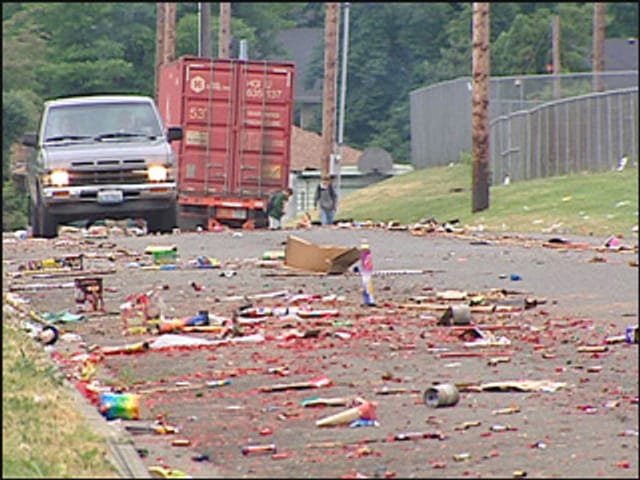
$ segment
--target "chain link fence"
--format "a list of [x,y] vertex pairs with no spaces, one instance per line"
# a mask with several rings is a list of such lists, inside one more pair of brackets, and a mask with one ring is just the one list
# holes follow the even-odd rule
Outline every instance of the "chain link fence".
[[410,93],[411,162],[416,169],[438,166],[443,166],[460,159],[460,154],[464,151],[470,152],[472,143],[472,124],[471,79],[466,77],[426,87]]
[[[510,181],[560,174],[582,170],[600,171],[616,164],[625,154],[631,162],[638,163],[638,71],[625,72],[603,72],[596,77],[591,73],[502,77],[490,78],[489,118],[491,127],[490,146],[492,177],[497,183],[509,177]],[[459,161],[462,153],[472,151],[472,86],[470,77],[462,78],[422,88],[410,93],[412,163],[417,168],[440,166]],[[604,91],[594,94],[594,80],[599,80]]]
[[574,97],[541,105],[530,110],[519,111],[496,118],[490,122],[490,158],[493,183],[524,180],[587,171],[595,172],[616,169],[621,161],[637,163],[638,153],[638,87]]

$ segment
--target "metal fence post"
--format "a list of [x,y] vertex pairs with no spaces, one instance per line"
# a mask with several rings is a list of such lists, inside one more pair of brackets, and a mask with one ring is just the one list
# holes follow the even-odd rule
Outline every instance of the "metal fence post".
[[565,150],[564,158],[565,170],[565,174],[570,172],[569,160],[570,148],[570,138],[569,125],[570,121],[569,114],[570,101],[566,101],[564,104],[565,120],[564,124]]
[[623,133],[624,123],[624,108],[622,100],[622,95],[617,95],[618,105],[618,143],[619,159],[625,154],[624,149]]

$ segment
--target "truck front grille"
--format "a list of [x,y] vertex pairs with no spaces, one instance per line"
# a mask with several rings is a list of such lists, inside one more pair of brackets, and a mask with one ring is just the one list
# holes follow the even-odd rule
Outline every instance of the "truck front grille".
[[127,160],[103,160],[93,161],[89,160],[72,162],[69,172],[70,180],[70,186],[114,184],[138,184],[147,182],[147,169],[144,159],[129,159]]

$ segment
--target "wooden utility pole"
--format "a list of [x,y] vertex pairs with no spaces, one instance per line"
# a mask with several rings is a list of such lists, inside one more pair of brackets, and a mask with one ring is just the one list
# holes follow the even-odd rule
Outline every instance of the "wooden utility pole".
[[156,3],[156,45],[155,64],[156,68],[155,73],[155,99],[157,103],[159,99],[159,90],[160,68],[163,62],[164,56],[164,46],[165,4],[160,2]]
[[554,15],[552,19],[552,54],[553,76],[553,91],[554,99],[558,99],[561,97],[560,74],[561,67],[560,62],[560,19],[558,15]]
[[199,14],[199,45],[198,56],[209,58],[213,56],[212,46],[211,23],[211,5],[207,2],[198,2]]
[[592,59],[593,71],[593,90],[597,92],[603,91],[603,82],[602,73],[604,70],[604,46],[606,23],[606,3],[594,3],[593,18],[593,55]]
[[489,35],[489,3],[484,3],[473,2],[473,47],[472,70],[473,81],[472,98],[473,189],[472,212],[488,209],[489,205],[489,115],[489,90],[490,68]]
[[218,58],[230,58],[230,40],[231,18],[231,4],[227,2],[221,2],[220,5],[219,31],[218,52]]
[[339,16],[339,3],[326,3],[325,14],[324,65],[323,102],[322,133],[323,146],[321,164],[321,172],[324,176],[330,174],[331,170],[330,160],[333,152],[335,128],[336,96],[337,36]]
[[169,63],[175,59],[175,42],[176,12],[176,3],[166,3],[164,13],[165,13],[164,32],[164,57],[163,59],[164,63]]
[[176,3],[164,3],[160,2],[156,4],[156,53],[155,94],[156,103],[159,99],[160,68],[164,64],[175,60],[175,35],[176,13]]

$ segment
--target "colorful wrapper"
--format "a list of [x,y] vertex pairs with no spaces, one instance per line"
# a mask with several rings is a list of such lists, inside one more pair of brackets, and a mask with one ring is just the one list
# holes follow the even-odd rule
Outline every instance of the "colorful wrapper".
[[373,276],[373,266],[371,250],[369,249],[368,245],[363,245],[361,248],[361,261],[360,270],[362,279],[363,287],[362,286],[363,300],[364,304],[368,306],[374,306],[375,304],[373,282],[372,278]]
[[133,420],[139,419],[140,399],[140,394],[104,392],[100,394],[100,404],[99,408],[101,413],[109,420],[120,418],[120,419]]

